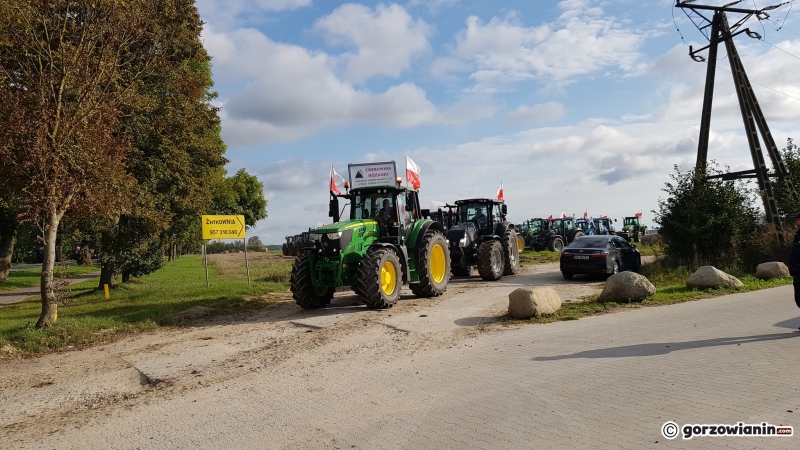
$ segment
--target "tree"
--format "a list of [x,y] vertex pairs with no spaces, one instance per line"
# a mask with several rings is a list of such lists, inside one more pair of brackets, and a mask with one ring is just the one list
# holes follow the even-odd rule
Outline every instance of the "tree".
[[252,251],[262,252],[265,248],[265,246],[262,242],[258,236],[252,236],[247,239],[247,248]]
[[0,200],[0,282],[7,281],[9,275],[18,225],[16,217],[16,212],[9,208],[2,205],[2,200]]
[[152,37],[156,15],[155,2],[144,0],[73,0],[68,2],[0,0],[0,127],[3,131],[0,141],[0,178],[6,178],[19,199],[20,219],[37,224],[42,231],[45,247],[41,281],[42,311],[36,326],[40,328],[52,325],[57,319],[57,305],[52,283],[56,241],[59,225],[66,212],[73,208],[82,208],[87,212],[112,210],[124,203],[132,182],[125,172],[123,164],[130,146],[128,137],[116,133],[123,118],[123,107],[137,102],[136,89],[145,75],[157,69],[157,62],[163,50]]
[[214,190],[214,208],[216,213],[230,215],[245,215],[245,224],[249,227],[255,226],[256,222],[267,217],[267,201],[264,197],[262,183],[258,181],[257,177],[247,173],[244,169],[240,169],[234,176],[217,180],[217,186]]
[[655,221],[661,225],[660,232],[668,243],[666,249],[667,256],[679,264],[694,265],[708,264],[723,267],[730,267],[739,261],[739,250],[743,244],[758,228],[760,213],[753,205],[753,201],[744,185],[736,181],[708,180],[707,176],[723,173],[713,163],[708,165],[707,172],[681,172],[676,165],[675,169],[676,173],[671,175],[672,182],[667,182],[663,191],[669,194],[667,198],[658,200],[659,210],[655,212]]
[[796,190],[800,185],[800,148],[794,143],[792,138],[788,138],[786,147],[781,151],[781,155],[789,176],[784,178],[779,178],[774,181],[774,191],[777,205],[783,219],[789,223],[793,223],[790,217],[800,212],[800,196]]
[[103,234],[100,286],[113,283],[116,273],[122,271],[124,282],[131,276],[143,275],[159,267],[162,254],[166,251],[170,259],[178,255],[180,246],[200,245],[199,217],[212,203],[212,181],[227,161],[223,156],[225,146],[220,136],[218,109],[211,104],[216,95],[212,90],[210,58],[203,47],[200,37],[202,22],[192,0],[169,0],[156,3],[158,39],[162,47],[169,50],[161,62],[159,72],[149,72],[136,91],[142,100],[125,112],[129,118],[118,131],[131,139],[131,149],[125,162],[125,171],[137,180],[131,202],[113,216]]

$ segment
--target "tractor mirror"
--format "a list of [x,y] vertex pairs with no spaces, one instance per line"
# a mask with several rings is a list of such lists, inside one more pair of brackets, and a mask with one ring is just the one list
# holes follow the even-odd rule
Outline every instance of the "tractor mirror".
[[507,213],[507,205],[503,204],[501,207],[501,211],[503,215],[506,215]]
[[334,222],[338,222],[338,217],[339,213],[338,206],[338,199],[334,198],[330,200],[329,207],[329,217],[333,218]]
[[430,209],[422,209],[421,212],[421,214],[423,218],[427,218],[430,217],[431,211],[430,213]]

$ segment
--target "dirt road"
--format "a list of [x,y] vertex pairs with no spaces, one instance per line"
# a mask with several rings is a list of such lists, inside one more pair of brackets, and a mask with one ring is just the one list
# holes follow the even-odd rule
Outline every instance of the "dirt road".
[[[472,339],[481,334],[501,331],[505,327],[496,320],[507,310],[507,294],[521,285],[551,286],[559,292],[563,301],[579,301],[582,297],[600,292],[602,280],[578,277],[569,283],[562,279],[556,263],[523,267],[520,274],[491,283],[481,281],[479,277],[453,279],[445,295],[432,299],[416,299],[408,289],[394,308],[376,311],[369,310],[349,291],[338,292],[329,308],[318,310],[302,310],[294,304],[288,292],[275,294],[276,303],[248,317],[232,316],[196,324],[192,327],[137,335],[113,343],[84,350],[68,351],[32,359],[0,361],[0,441],[15,447],[38,447],[44,436],[83,426],[135,409],[146,415],[149,404],[183,397],[196,390],[223,389],[234,379],[262,374],[277,379],[287,379],[312,370],[324,374],[326,366],[336,363],[343,370],[355,373],[377,361],[390,361],[428,351],[469,346]],[[322,376],[341,376],[341,372]]]

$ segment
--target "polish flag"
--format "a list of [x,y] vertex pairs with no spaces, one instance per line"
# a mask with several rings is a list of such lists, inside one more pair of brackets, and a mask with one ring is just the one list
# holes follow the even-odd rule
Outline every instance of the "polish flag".
[[566,219],[567,218],[566,214],[562,211],[561,216],[562,219]]
[[341,195],[341,191],[339,190],[337,186],[344,183],[343,177],[336,172],[333,166],[331,166],[330,186],[330,190],[335,193]]
[[553,219],[553,215],[552,214],[548,216],[547,220],[551,220]]
[[410,157],[406,156],[406,178],[407,182],[411,184],[414,189],[419,190],[421,186],[420,177],[421,168],[413,161]]
[[606,215],[602,215],[601,218],[604,219],[608,219],[608,216]]
[[502,181],[499,190],[498,188],[497,195],[497,199],[503,202],[504,202],[504,193]]
[[583,217],[585,219],[587,219],[588,215],[588,210],[585,210]]
[[642,211],[640,210],[639,212],[635,213],[635,217],[641,217],[642,215]]

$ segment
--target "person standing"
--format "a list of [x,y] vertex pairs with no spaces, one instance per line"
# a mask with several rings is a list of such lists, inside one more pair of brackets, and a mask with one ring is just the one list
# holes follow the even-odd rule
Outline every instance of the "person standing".
[[796,305],[800,308],[800,213],[793,216],[798,229],[794,237],[791,255],[789,261],[789,268],[790,274],[793,278],[793,285]]

